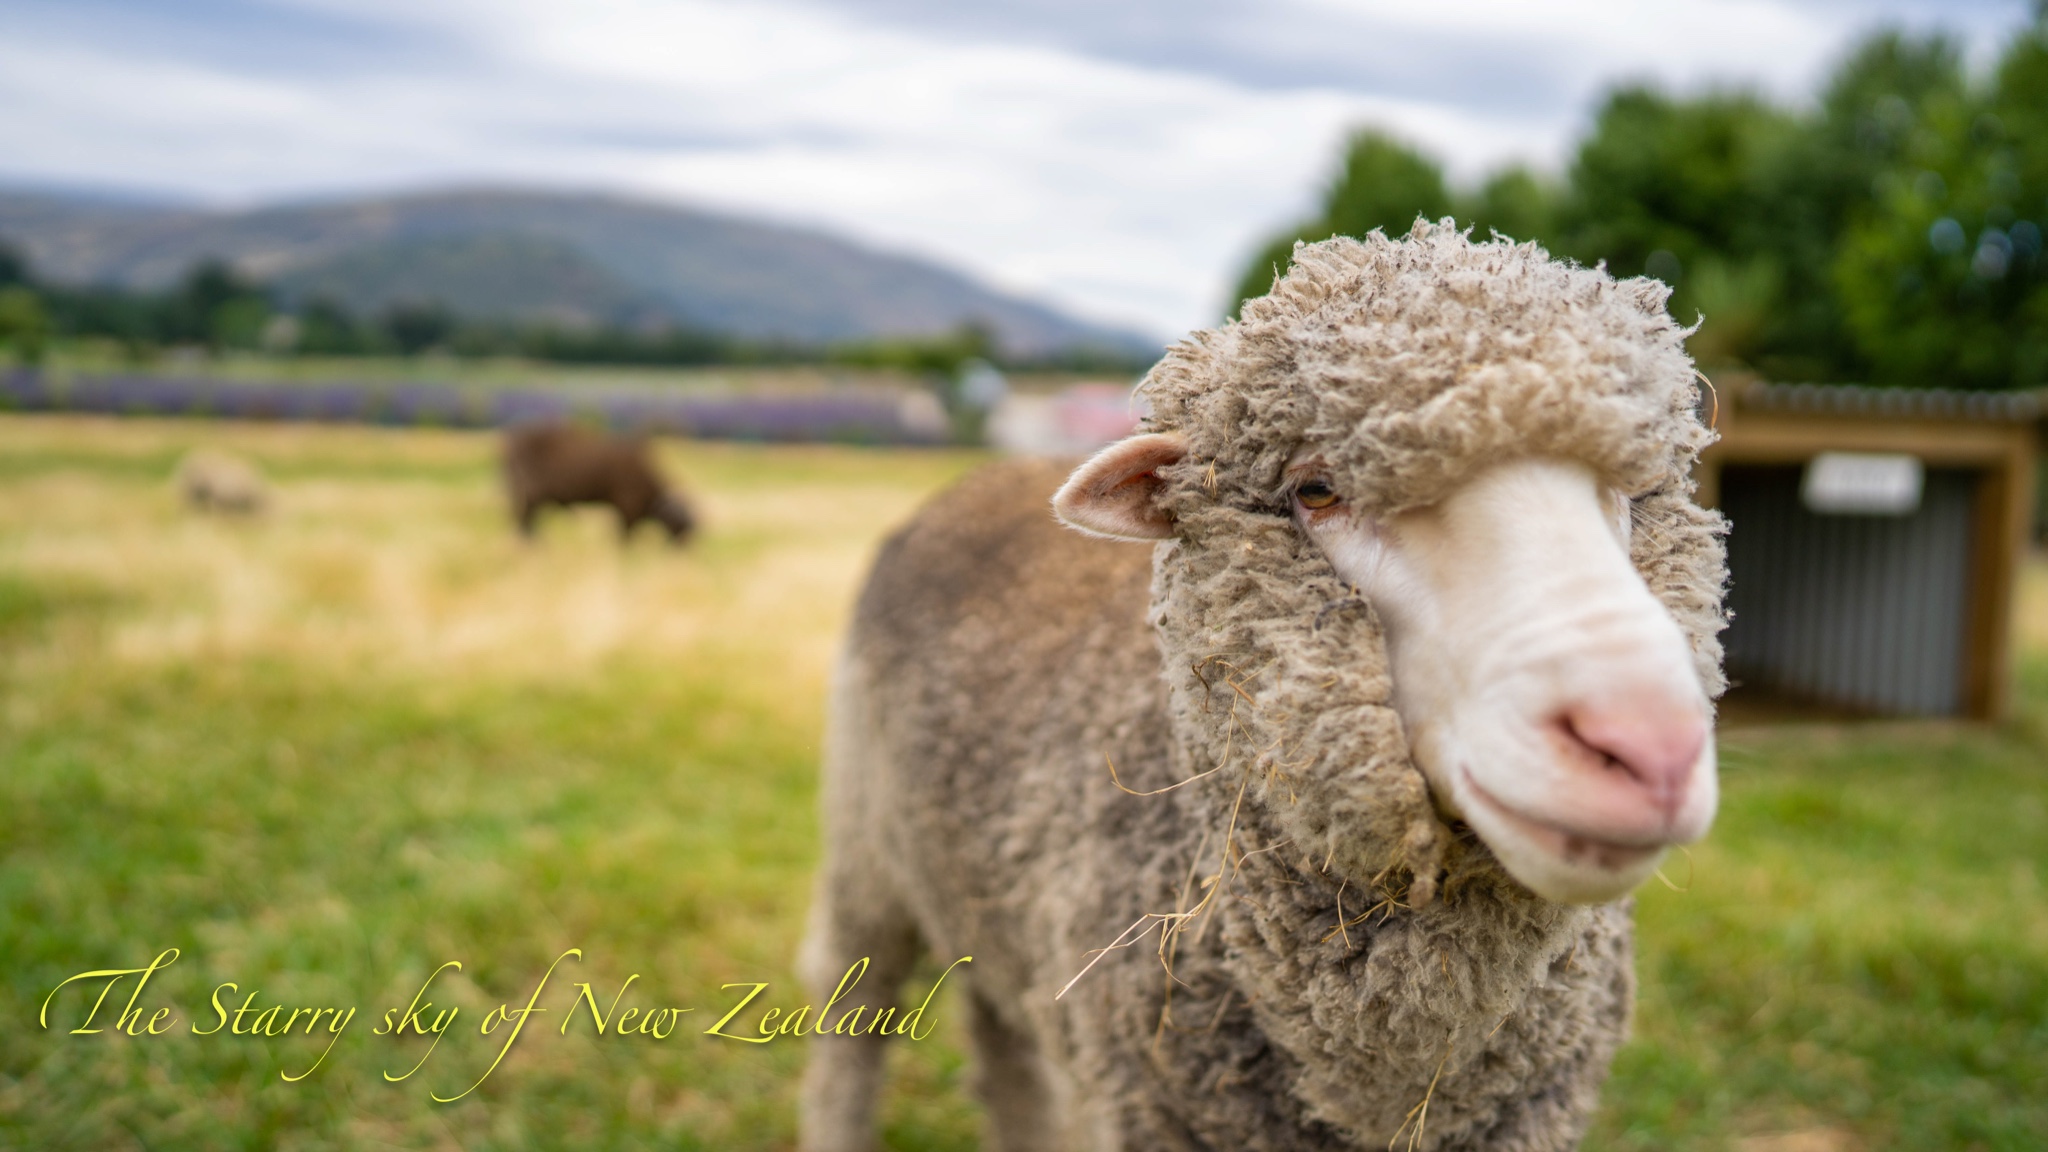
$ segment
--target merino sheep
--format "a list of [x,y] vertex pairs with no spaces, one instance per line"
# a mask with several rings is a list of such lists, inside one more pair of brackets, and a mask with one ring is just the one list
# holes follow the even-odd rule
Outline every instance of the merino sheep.
[[[888,542],[861,597],[835,688],[823,789],[827,845],[800,967],[819,1000],[842,993],[814,1039],[802,1097],[807,1150],[869,1148],[884,1041],[842,1028],[853,1008],[889,1005],[921,952],[958,959],[992,1148],[1557,1150],[1577,1145],[1632,1012],[1631,892],[1669,846],[1702,836],[1716,806],[1710,699],[1719,694],[1723,522],[1691,501],[1690,467],[1709,435],[1664,287],[1551,260],[1538,246],[1474,242],[1445,223],[1297,247],[1291,272],[1236,322],[1181,342],[1147,375],[1148,425],[1074,471],[1053,502],[1060,520],[1122,545],[1059,529],[1045,509],[1061,474],[1043,463],[1011,462],[969,478]],[[861,956],[872,961],[850,989],[841,976]]]
[[181,460],[176,473],[178,488],[187,505],[197,511],[249,516],[260,515],[268,505],[268,490],[262,475],[254,466],[242,458],[219,450],[198,449],[189,453]]
[[524,537],[533,538],[539,509],[544,505],[607,504],[617,511],[621,542],[628,540],[637,524],[650,519],[667,529],[672,543],[685,543],[695,529],[695,518],[687,503],[666,484],[647,453],[645,440],[638,437],[616,437],[568,423],[549,423],[516,427],[506,434],[503,459],[505,480],[515,521]]

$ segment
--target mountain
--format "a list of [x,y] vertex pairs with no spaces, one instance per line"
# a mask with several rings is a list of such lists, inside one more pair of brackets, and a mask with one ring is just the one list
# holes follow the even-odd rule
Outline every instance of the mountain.
[[0,237],[27,253],[39,275],[57,282],[162,288],[204,259],[217,258],[297,299],[328,295],[360,311],[375,311],[398,301],[437,301],[467,315],[645,326],[672,323],[749,337],[816,343],[890,336],[934,335],[974,320],[987,325],[1010,353],[1034,357],[1088,346],[1142,356],[1158,351],[1156,340],[1077,319],[1045,305],[1004,293],[937,264],[878,251],[816,231],[607,195],[475,189],[282,204],[224,213],[41,192],[0,190]]

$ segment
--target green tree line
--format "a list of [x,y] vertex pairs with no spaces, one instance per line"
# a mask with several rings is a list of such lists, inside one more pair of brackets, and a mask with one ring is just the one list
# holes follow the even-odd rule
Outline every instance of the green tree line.
[[286,302],[271,288],[242,276],[220,261],[201,262],[170,287],[151,292],[104,285],[76,286],[40,281],[20,255],[0,246],[0,345],[12,345],[18,361],[36,363],[54,340],[113,342],[141,362],[167,347],[197,347],[213,352],[242,351],[288,356],[413,356],[431,352],[464,357],[516,356],[546,361],[645,364],[761,363],[819,359],[824,351],[733,338],[695,329],[672,327],[643,331],[604,325],[577,326],[466,317],[435,301],[404,301],[361,314],[328,297]]
[[680,324],[647,328],[466,316],[436,301],[402,301],[361,313],[326,296],[294,301],[214,260],[200,263],[173,285],[158,291],[49,283],[37,278],[24,257],[0,244],[0,354],[11,350],[17,363],[39,364],[54,341],[113,343],[138,363],[169,347],[201,348],[213,353],[246,352],[286,357],[410,357],[429,353],[475,359],[513,357],[546,362],[667,366],[825,363],[952,378],[970,361],[985,360],[1013,367],[1092,372],[1133,372],[1145,366],[1128,349],[1079,346],[1051,356],[1026,359],[1006,356],[990,330],[972,321],[946,333],[820,344],[754,339]]
[[1627,86],[1608,94],[1564,173],[1552,179],[1514,166],[1470,188],[1452,187],[1433,159],[1383,132],[1368,129],[1351,136],[1316,217],[1284,232],[1254,257],[1238,285],[1234,302],[1267,292],[1297,241],[1370,232],[1405,233],[1416,217],[1452,217],[1482,238],[1497,232],[1624,276],[1651,275],[1672,285],[1671,313],[1683,323],[1706,318],[1689,347],[1708,367],[1746,367],[1777,380],[1992,389],[2048,386],[2048,260],[2043,257],[2043,227],[2048,224],[2048,3],[2040,3],[2033,21],[2008,40],[1989,74],[1973,76],[1953,38],[1886,31],[1862,41],[1835,69],[1811,107],[1787,108],[1739,90],[1680,98],[1649,86]]

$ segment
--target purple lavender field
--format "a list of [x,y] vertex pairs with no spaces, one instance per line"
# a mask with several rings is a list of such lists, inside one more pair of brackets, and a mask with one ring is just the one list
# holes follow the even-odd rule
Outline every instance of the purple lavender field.
[[566,418],[597,422],[614,429],[722,440],[783,443],[818,442],[888,445],[937,445],[947,442],[946,429],[916,403],[917,394],[873,388],[798,395],[702,395],[652,389],[602,389],[494,388],[423,382],[272,383],[151,374],[81,374],[63,380],[25,369],[0,377],[0,410],[472,428],[495,427]]

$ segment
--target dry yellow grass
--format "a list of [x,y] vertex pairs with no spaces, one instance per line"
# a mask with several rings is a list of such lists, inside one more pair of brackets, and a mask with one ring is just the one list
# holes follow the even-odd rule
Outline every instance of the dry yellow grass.
[[[664,444],[661,463],[692,492],[709,527],[698,549],[671,550],[650,531],[621,549],[606,510],[552,514],[537,545],[524,545],[509,530],[494,474],[495,437],[482,433],[11,417],[0,421],[0,457],[50,463],[18,478],[0,512],[1,561],[15,570],[91,589],[119,601],[105,648],[109,658],[138,662],[265,657],[434,677],[571,679],[614,659],[679,660],[704,651],[751,651],[779,663],[799,696],[821,682],[858,578],[880,536],[971,458],[958,454],[883,455],[853,449]],[[168,475],[152,481],[151,467],[200,445],[224,448],[253,460],[271,476],[276,506],[262,518],[243,520],[202,515],[181,506]],[[136,471],[122,483],[63,462],[88,457],[131,461]]]

